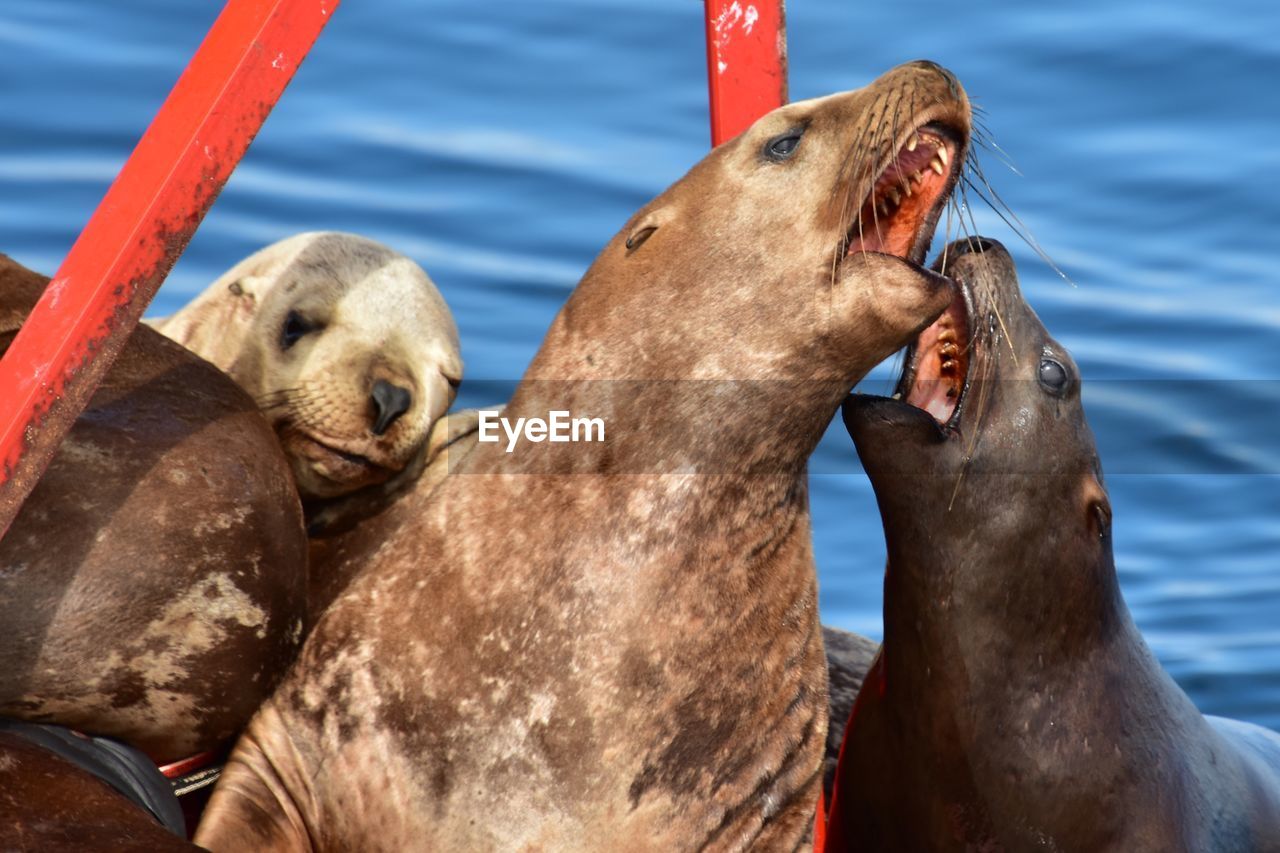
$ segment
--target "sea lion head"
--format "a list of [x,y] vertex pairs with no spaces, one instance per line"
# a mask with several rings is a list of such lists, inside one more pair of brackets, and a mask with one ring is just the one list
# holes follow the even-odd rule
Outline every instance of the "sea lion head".
[[901,377],[893,398],[853,395],[844,403],[843,418],[875,490],[883,518],[893,566],[944,567],[975,584],[982,584],[1007,567],[1062,565],[1064,559],[1092,565],[1109,552],[1110,507],[1093,436],[1082,409],[1080,372],[1067,350],[1050,335],[1021,294],[1014,264],[1007,250],[994,240],[974,236],[948,245],[935,265],[958,283],[957,294],[945,312],[909,347]]
[[160,329],[222,368],[253,395],[279,436],[303,498],[331,498],[385,480],[406,467],[425,442],[433,424],[451,406],[462,371],[458,333],[447,306],[426,273],[413,261],[374,241],[353,234],[318,232],[298,235],[262,249],[219,278],[195,304],[164,323]]
[[[596,260],[561,316],[564,328],[576,331],[578,340],[558,350],[574,352],[595,376],[725,379],[839,379],[849,384],[939,314],[951,297],[948,282],[921,266],[931,235],[967,157],[970,123],[969,100],[953,75],[931,62],[901,65],[861,89],[788,104],[765,115],[737,137],[721,145],[633,217]],[[555,378],[573,374],[563,360],[555,364]],[[629,337],[617,328],[629,325],[635,329]]]

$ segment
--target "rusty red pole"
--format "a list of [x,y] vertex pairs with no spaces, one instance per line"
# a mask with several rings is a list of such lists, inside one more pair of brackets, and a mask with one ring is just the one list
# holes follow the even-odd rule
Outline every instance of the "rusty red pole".
[[229,0],[201,45],[68,254],[0,363],[0,536],[6,530],[146,308],[340,0]]
[[780,0],[705,0],[707,49],[712,145],[718,145],[740,133],[761,116],[788,101],[784,1]]

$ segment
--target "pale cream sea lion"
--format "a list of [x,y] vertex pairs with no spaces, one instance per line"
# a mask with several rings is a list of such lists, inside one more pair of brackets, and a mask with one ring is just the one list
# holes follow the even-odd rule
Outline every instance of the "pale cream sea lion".
[[323,511],[330,524],[343,517],[368,515],[422,470],[422,453],[433,426],[452,404],[463,369],[456,326],[447,305],[426,273],[414,261],[368,238],[341,232],[308,232],[274,243],[237,264],[176,315],[155,322],[154,327],[224,370],[255,398],[280,438],[310,518]]
[[529,441],[511,449],[480,437],[427,501],[412,492],[350,534],[352,581],[321,618],[294,667],[235,748],[195,840],[213,850],[792,850],[810,847],[827,730],[828,693],[807,502],[807,458],[857,379],[935,320],[952,298],[953,283],[919,266],[967,151],[970,105],[954,77],[931,62],[897,68],[863,89],[781,107],[714,152],[635,216],[603,250],[556,319],[504,414],[511,423],[564,411],[605,421],[605,439],[588,443]]

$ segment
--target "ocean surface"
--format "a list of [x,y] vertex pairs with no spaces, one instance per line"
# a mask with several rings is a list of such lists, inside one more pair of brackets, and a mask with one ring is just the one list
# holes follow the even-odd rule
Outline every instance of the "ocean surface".
[[[1126,598],[1154,651],[1203,710],[1280,727],[1280,358],[1280,246],[1280,5],[1271,0],[1141,3],[1090,0],[1052,9],[1022,2],[911,3],[792,0],[787,9],[792,99],[857,87],[899,62],[926,56],[951,68],[985,112],[985,124],[1018,171],[986,156],[985,170],[1000,194],[1072,282],[1065,281],[988,208],[973,210],[980,230],[1014,250],[1027,297],[1083,369],[1088,414],[1100,446],[1114,508],[1116,557]],[[172,313],[238,259],[275,240],[303,230],[338,229],[368,234],[417,259],[437,282],[459,321],[467,370],[460,405],[480,405],[515,385],[553,317],[595,254],[632,212],[684,173],[708,148],[702,4],[693,0],[555,0],[516,4],[350,0],[338,11],[152,306],[151,315]],[[0,3],[0,250],[45,273],[54,270],[221,7],[219,2],[45,0]],[[835,426],[812,460],[812,503],[824,622],[879,636],[884,547],[875,501],[842,426]],[[889,386],[887,366],[866,383],[874,390]]]

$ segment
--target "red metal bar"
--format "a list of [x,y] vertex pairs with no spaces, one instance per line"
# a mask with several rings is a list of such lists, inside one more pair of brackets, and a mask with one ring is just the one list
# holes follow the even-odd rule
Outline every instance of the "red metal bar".
[[68,254],[0,364],[0,532],[2,536],[159,287],[334,10],[340,0],[230,0]]
[[705,0],[706,28],[712,145],[716,146],[740,133],[761,116],[788,101],[784,0]]

